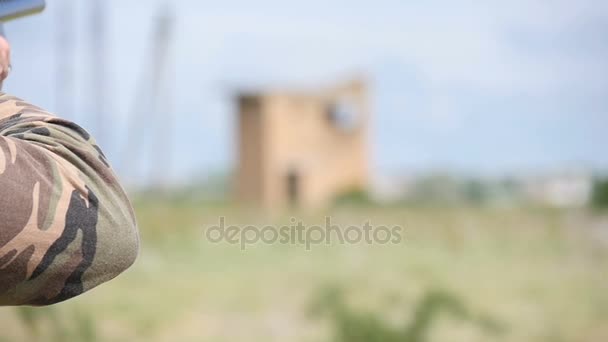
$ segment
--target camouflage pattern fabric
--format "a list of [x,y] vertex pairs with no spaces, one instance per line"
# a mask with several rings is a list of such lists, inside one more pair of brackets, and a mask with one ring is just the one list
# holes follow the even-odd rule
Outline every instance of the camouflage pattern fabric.
[[113,278],[130,266],[137,256],[139,241],[134,213],[127,197],[119,184],[104,155],[87,132],[76,124],[54,116],[13,96],[0,93],[0,305],[49,305],[69,299]]

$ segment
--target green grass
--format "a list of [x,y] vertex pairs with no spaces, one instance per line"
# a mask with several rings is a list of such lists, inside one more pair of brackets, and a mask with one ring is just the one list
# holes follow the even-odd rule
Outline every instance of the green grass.
[[[320,245],[307,252],[303,246],[279,244],[252,246],[245,251],[228,243],[212,244],[205,240],[204,227],[216,224],[222,215],[232,224],[289,223],[289,215],[267,219],[255,211],[245,212],[228,205],[147,199],[137,201],[136,205],[142,236],[142,251],[136,265],[125,274],[79,298],[51,308],[31,309],[25,311],[7,308],[0,309],[0,341],[49,341],[51,336],[63,335],[63,340],[92,341],[338,341],[344,321],[327,316],[310,316],[311,305],[319,300],[318,292],[328,286],[341,288],[346,316],[339,316],[362,327],[366,334],[405,331],[422,312],[429,315],[423,303],[434,293],[467,310],[466,318],[439,312],[425,335],[429,341],[608,341],[608,247],[598,231],[608,237],[606,218],[592,212],[533,209],[427,208],[371,207],[337,208],[330,212],[295,215],[307,224],[322,224],[325,215],[331,215],[333,223],[345,226],[371,220],[372,224],[399,225],[405,228],[402,243],[395,245]],[[489,334],[480,322],[500,327],[500,334]]]

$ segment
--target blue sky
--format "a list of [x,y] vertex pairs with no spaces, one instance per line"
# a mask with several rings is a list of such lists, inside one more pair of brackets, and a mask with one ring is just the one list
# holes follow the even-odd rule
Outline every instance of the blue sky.
[[[457,2],[438,1],[414,2],[381,0],[371,1],[212,1],[171,0],[176,19],[175,36],[170,52],[170,72],[165,83],[171,89],[174,119],[172,179],[183,179],[192,174],[228,169],[234,164],[233,115],[229,94],[232,86],[276,84],[322,84],[352,72],[366,72],[372,81],[374,109],[372,132],[373,169],[379,172],[447,168],[484,173],[500,173],[577,165],[598,169],[608,169],[608,154],[603,151],[608,142],[608,4],[604,1],[473,1]],[[126,132],[126,117],[136,103],[137,83],[147,64],[152,25],[164,1],[129,1],[107,0],[109,104],[108,121],[114,130],[105,143],[111,157],[118,158]],[[13,46],[14,72],[5,85],[5,90],[55,111],[55,32],[59,5],[71,0],[53,0],[43,15],[9,23],[5,27]],[[95,132],[94,120],[90,119],[90,69],[88,18],[88,1],[75,1],[74,48],[74,110],[63,114]],[[143,160],[154,160],[154,156],[144,155]]]

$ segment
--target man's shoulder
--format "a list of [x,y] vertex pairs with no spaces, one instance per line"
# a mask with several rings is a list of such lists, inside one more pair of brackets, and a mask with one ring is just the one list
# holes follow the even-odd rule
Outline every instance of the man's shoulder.
[[20,117],[24,119],[30,117],[53,117],[53,115],[41,108],[31,104],[24,100],[15,96],[4,93],[0,93],[0,123],[5,120],[13,120],[17,117]]

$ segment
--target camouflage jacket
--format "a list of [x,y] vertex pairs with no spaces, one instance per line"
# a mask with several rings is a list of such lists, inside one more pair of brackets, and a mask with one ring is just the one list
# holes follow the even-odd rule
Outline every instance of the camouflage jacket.
[[76,124],[56,117],[15,97],[0,92],[0,305],[48,305],[71,298],[115,277],[130,266],[137,256],[139,241],[134,213],[127,197],[119,184],[104,155],[87,132]]

